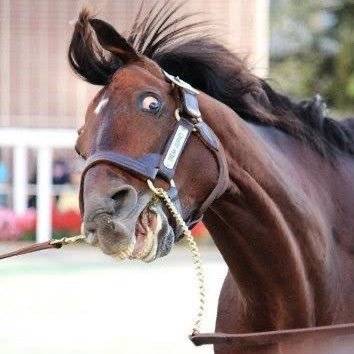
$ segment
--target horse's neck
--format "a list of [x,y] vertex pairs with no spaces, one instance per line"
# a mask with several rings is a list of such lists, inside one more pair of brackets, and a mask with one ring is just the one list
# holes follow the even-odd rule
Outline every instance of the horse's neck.
[[331,281],[337,277],[334,273],[332,248],[333,242],[334,205],[332,201],[332,190],[329,185],[334,172],[333,167],[309,147],[305,146],[295,139],[285,134],[279,133],[270,137],[268,129],[252,127],[239,118],[228,115],[222,125],[209,122],[218,135],[226,152],[229,167],[230,185],[226,193],[212,205],[205,217],[205,221],[235,280],[248,310],[255,314],[258,310],[265,315],[270,314],[269,318],[264,318],[264,327],[270,326],[274,328],[297,327],[314,325],[318,322],[332,322],[332,318],[321,318],[325,312],[330,317],[331,313],[320,309],[330,308],[335,300],[335,284]]

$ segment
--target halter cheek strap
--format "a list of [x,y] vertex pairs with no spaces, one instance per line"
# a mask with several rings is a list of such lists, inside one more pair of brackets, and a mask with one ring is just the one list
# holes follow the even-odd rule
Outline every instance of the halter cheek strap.
[[207,124],[202,120],[197,98],[198,91],[177,77],[172,76],[164,72],[166,78],[178,91],[181,97],[182,107],[176,110],[175,115],[177,123],[173,132],[166,145],[165,149],[161,154],[153,153],[146,154],[138,158],[131,157],[112,151],[101,151],[94,154],[88,158],[81,178],[79,199],[81,213],[83,216],[84,210],[83,189],[85,176],[89,169],[100,163],[110,164],[118,167],[132,174],[145,181],[149,180],[154,181],[160,177],[172,186],[166,191],[179,212],[182,213],[177,190],[173,181],[179,161],[188,140],[193,133],[197,134],[206,147],[209,149],[216,159],[219,171],[219,176],[217,184],[211,193],[203,203],[199,210],[186,222],[189,228],[190,228],[201,219],[203,214],[213,201],[221,195],[226,190],[227,176],[227,170],[224,155],[220,153],[220,144],[217,137]]

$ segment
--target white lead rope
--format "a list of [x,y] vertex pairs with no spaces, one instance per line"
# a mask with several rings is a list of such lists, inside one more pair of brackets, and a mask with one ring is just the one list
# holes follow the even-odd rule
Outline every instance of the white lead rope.
[[200,253],[196,243],[188,227],[174,205],[167,193],[163,188],[156,188],[153,183],[149,180],[146,181],[150,189],[154,194],[158,198],[165,202],[166,206],[171,214],[183,231],[183,233],[192,253],[193,262],[195,267],[198,282],[199,300],[199,310],[197,314],[196,319],[192,331],[192,336],[200,333],[200,329],[205,310],[205,286],[203,266],[201,259]]
[[[165,190],[161,188],[156,188],[150,180],[147,180],[147,184],[156,197],[160,199],[165,203],[167,208],[180,227],[181,227],[186,240],[190,248],[196,273],[198,283],[199,301],[199,309],[192,331],[192,336],[200,333],[200,329],[205,310],[205,286],[203,266],[199,250],[195,241],[188,227],[179,213]],[[86,238],[83,234],[83,230],[81,230],[81,235],[65,238],[58,240],[52,240],[49,244],[55,244],[66,245]]]

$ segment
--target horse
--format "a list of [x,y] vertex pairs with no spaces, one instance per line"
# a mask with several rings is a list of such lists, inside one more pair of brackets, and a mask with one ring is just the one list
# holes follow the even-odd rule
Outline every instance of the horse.
[[[228,273],[221,289],[215,331],[230,333],[242,333],[313,327],[354,322],[354,221],[352,214],[354,207],[354,119],[338,122],[327,116],[325,104],[321,97],[297,102],[277,92],[264,80],[252,74],[243,60],[205,32],[205,23],[190,23],[188,15],[177,15],[179,6],[165,4],[159,9],[155,6],[145,17],[139,11],[131,30],[124,38],[111,24],[92,16],[86,8],[81,11],[73,32],[68,52],[69,63],[74,72],[91,84],[103,86],[88,106],[83,126],[79,129],[75,150],[86,162],[80,185],[80,204],[87,242],[98,247],[105,253],[117,259],[132,258],[150,262],[169,253],[182,236],[182,231],[162,202],[154,199],[146,180],[167,191],[190,229],[203,216],[204,222],[228,267]],[[277,344],[258,349],[238,349],[219,344],[215,346],[215,353],[274,353],[283,349]]]

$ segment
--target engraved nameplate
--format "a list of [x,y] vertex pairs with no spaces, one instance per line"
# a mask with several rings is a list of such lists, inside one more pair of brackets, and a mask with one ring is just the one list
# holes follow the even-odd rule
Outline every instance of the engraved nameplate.
[[169,169],[173,169],[174,166],[178,158],[182,151],[183,146],[187,138],[189,133],[188,129],[183,126],[180,125],[178,128],[174,137],[167,153],[163,162],[164,166]]

